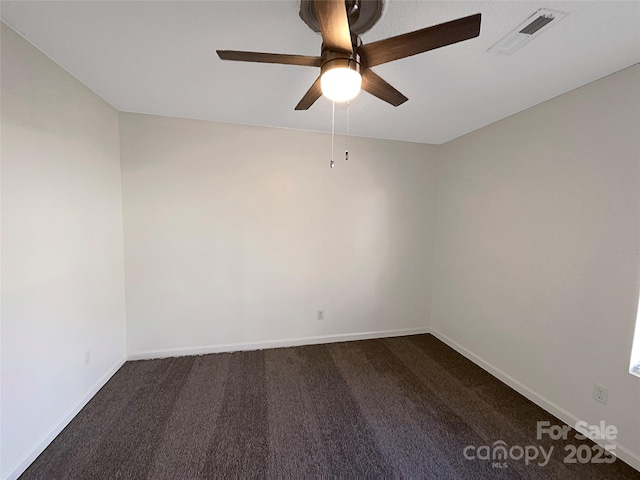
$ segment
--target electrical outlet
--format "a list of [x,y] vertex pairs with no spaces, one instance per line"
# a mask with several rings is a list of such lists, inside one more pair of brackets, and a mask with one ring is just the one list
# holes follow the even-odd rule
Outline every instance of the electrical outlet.
[[607,404],[608,396],[608,389],[598,384],[594,384],[593,391],[593,399],[605,405]]
[[90,350],[86,350],[84,354],[84,362],[85,366],[89,365],[89,364],[91,360],[91,354]]
[[317,320],[320,321],[324,320],[324,310],[318,310],[317,313]]

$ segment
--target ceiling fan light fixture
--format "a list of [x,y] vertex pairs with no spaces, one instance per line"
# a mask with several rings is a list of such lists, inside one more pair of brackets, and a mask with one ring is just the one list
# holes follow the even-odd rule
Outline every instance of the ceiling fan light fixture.
[[362,79],[361,74],[355,70],[344,67],[340,67],[329,70],[321,75],[321,89],[324,96],[333,101],[338,102],[346,102],[356,97],[359,93],[361,89]]
[[320,82],[322,94],[329,99],[336,102],[346,102],[356,97],[361,89],[362,83],[362,79],[359,62],[349,58],[335,58],[322,65]]

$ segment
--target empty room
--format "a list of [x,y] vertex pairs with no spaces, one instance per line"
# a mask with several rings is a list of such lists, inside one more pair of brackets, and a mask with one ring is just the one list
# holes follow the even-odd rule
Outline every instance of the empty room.
[[223,477],[397,477],[443,479],[640,479],[640,1],[408,1],[404,0],[88,1],[0,1],[0,479],[205,479]]

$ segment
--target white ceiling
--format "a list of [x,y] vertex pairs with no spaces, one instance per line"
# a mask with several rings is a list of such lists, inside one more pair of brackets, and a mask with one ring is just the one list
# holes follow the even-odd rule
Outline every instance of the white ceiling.
[[[215,49],[227,49],[319,55],[321,39],[298,18],[299,1],[109,1],[20,1],[0,3],[2,19],[118,110],[190,118],[321,131],[331,131],[331,103],[322,97],[309,111],[294,111],[294,107],[319,73],[317,68],[222,61],[215,54]],[[640,1],[523,1],[410,1],[387,0],[381,21],[362,37],[365,43],[482,12],[481,34],[478,38],[374,68],[376,72],[408,97],[409,101],[396,109],[364,92],[351,103],[351,133],[355,135],[437,144],[445,142],[636,63],[640,62]],[[488,48],[542,7],[568,12],[568,16],[511,56],[498,56],[487,52]],[[345,108],[337,108],[336,129],[345,131]]]

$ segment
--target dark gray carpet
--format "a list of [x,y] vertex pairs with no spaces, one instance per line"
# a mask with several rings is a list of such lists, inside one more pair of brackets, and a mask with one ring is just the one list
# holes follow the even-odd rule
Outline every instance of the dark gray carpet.
[[[546,420],[558,426],[562,423],[429,334],[405,337],[258,351],[127,362],[28,469],[21,479],[197,479],[219,477],[308,476],[396,476],[447,479],[640,479],[640,474],[618,459],[612,464],[564,464],[566,444],[594,444],[575,441],[571,432],[568,441],[536,440],[536,422]],[[501,439],[509,447],[543,446],[555,448],[546,466],[509,458],[499,469],[489,460],[469,460],[462,454],[466,446],[492,446]]]

